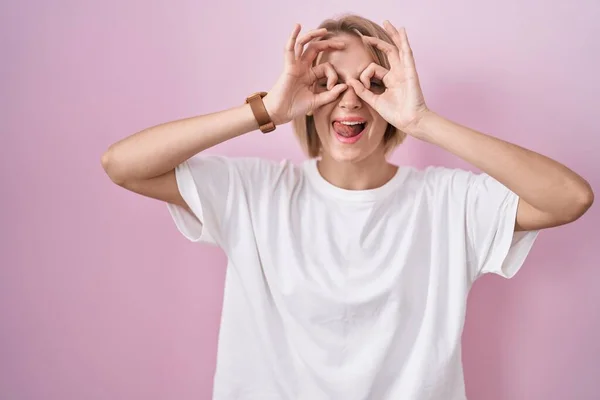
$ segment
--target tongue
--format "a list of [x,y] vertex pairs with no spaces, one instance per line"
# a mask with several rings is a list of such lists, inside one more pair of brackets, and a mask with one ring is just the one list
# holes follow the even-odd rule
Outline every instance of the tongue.
[[339,122],[334,122],[333,127],[335,132],[340,135],[346,137],[352,137],[358,135],[363,129],[363,124],[349,125],[345,125]]

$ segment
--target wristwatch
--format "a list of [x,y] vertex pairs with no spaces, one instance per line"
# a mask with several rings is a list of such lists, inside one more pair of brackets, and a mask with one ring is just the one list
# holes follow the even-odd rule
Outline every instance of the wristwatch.
[[246,98],[246,103],[249,104],[260,129],[263,133],[267,133],[275,130],[276,126],[271,119],[264,105],[262,98],[266,96],[268,92],[258,92],[252,94]]

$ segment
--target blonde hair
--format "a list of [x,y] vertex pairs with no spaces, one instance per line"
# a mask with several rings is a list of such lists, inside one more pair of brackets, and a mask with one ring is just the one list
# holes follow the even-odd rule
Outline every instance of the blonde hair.
[[[329,39],[337,35],[343,34],[347,34],[359,37],[366,36],[372,36],[393,44],[392,40],[387,33],[382,27],[370,20],[360,16],[354,15],[345,15],[336,19],[328,19],[322,22],[318,28],[326,28],[328,32],[321,40]],[[294,131],[303,149],[311,159],[319,156],[321,149],[321,143],[318,136],[313,116],[311,115],[304,115],[295,118],[292,122]],[[389,123],[383,137],[386,155],[403,142],[407,134],[399,130]],[[383,52],[367,43],[364,44],[369,51],[378,64],[389,70],[390,65],[386,56]]]

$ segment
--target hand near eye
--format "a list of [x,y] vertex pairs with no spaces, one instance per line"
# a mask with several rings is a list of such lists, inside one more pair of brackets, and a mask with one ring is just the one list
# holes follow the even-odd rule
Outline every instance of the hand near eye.
[[[385,119],[397,128],[411,135],[411,130],[423,115],[428,112],[420,85],[411,49],[409,45],[405,29],[398,30],[386,20],[384,27],[392,39],[395,45],[393,45],[375,37],[363,37],[364,41],[382,51],[386,54],[390,64],[389,70],[375,63],[370,64],[362,73],[359,80],[352,79],[347,82],[359,96]],[[369,90],[372,78],[376,78],[383,82],[385,89],[381,94],[375,90]]]
[[[345,47],[344,42],[337,40],[314,40],[322,37],[327,33],[327,29],[319,29],[311,31],[301,38],[297,39],[301,27],[297,23],[286,45],[285,52],[285,65],[284,70],[274,86],[263,99],[266,109],[274,123],[278,125],[286,123],[298,116],[304,115],[334,100],[348,87],[344,84],[337,84],[337,75],[330,63],[323,63],[313,67],[313,62],[319,53],[328,50],[338,50]],[[312,89],[314,83],[318,80],[323,78],[327,80],[327,91],[320,93],[314,93]]]

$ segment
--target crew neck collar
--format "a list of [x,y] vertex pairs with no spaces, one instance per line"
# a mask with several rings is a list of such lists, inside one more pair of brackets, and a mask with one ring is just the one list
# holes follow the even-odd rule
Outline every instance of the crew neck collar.
[[319,171],[317,166],[318,158],[312,158],[304,162],[303,168],[308,178],[316,189],[329,196],[345,201],[351,201],[362,202],[375,201],[386,196],[399,187],[405,179],[411,167],[404,166],[400,166],[393,177],[384,184],[376,188],[363,190],[352,190],[341,188],[332,184],[323,177]]

